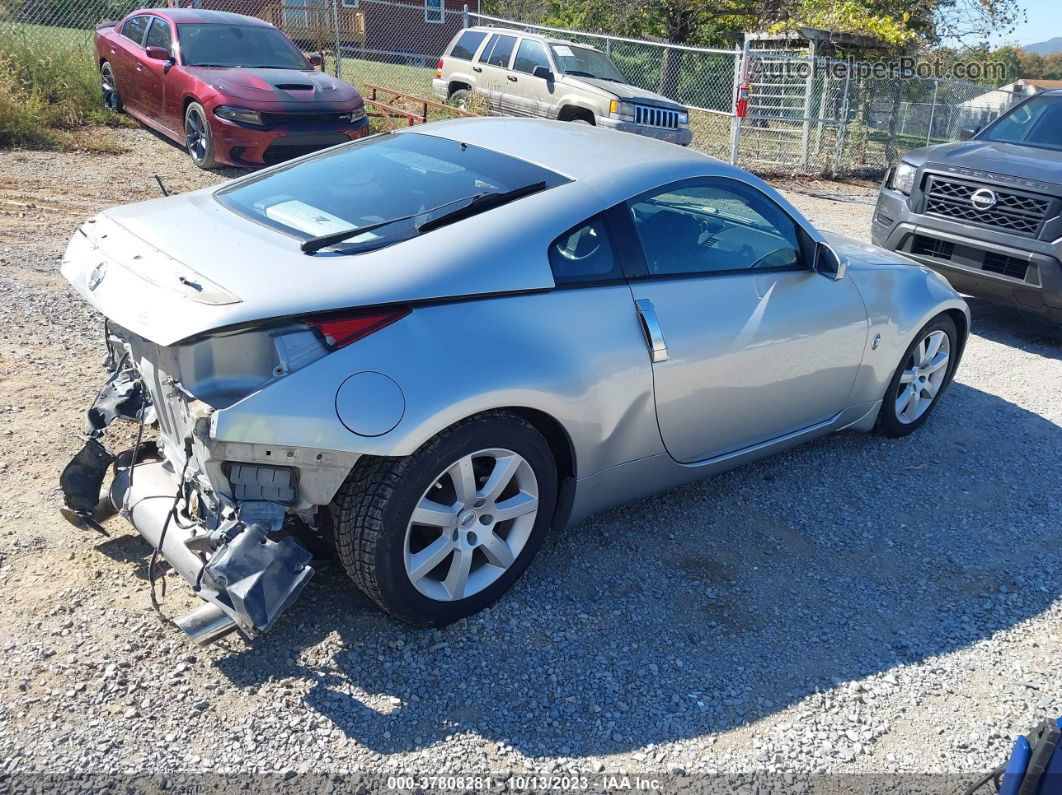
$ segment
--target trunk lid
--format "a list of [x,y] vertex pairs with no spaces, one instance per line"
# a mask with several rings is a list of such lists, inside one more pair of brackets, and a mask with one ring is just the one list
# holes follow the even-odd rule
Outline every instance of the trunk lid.
[[[92,306],[118,324],[164,347],[214,329],[251,322],[356,307],[549,288],[555,286],[542,242],[560,233],[547,210],[564,212],[559,188],[534,195],[484,214],[375,251],[348,256],[324,251],[310,257],[299,250],[301,240],[264,226],[225,208],[206,190],[110,209],[90,220],[74,233],[63,259],[61,273]],[[569,195],[580,213],[588,196]]]

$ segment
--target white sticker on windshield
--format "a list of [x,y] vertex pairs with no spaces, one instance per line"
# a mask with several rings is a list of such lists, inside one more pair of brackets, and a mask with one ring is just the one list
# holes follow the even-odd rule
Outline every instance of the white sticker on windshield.
[[265,214],[271,219],[290,227],[314,236],[323,235],[350,229],[353,224],[334,215],[297,200],[293,199],[275,204],[265,209]]
[[570,47],[563,45],[555,45],[553,48],[556,55],[563,57],[574,57],[574,54]]

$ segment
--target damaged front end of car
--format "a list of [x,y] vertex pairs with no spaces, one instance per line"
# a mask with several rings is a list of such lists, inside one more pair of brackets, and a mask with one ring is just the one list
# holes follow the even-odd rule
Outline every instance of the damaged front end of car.
[[[123,516],[207,604],[174,621],[195,641],[204,645],[236,630],[249,638],[270,628],[283,610],[292,604],[314,572],[310,548],[327,534],[327,518],[317,511],[351,468],[354,458],[317,451],[218,441],[210,433],[216,415],[262,384],[281,377],[300,359],[304,363],[324,354],[323,346],[306,326],[286,326],[211,336],[163,347],[109,323],[106,332],[110,375],[86,417],[84,445],[63,471],[60,482],[65,504],[62,514],[75,526],[107,533],[102,523],[115,514]],[[105,431],[117,419],[137,425],[136,442],[132,448],[116,454],[104,446]],[[146,440],[145,430],[157,426],[156,439]]]

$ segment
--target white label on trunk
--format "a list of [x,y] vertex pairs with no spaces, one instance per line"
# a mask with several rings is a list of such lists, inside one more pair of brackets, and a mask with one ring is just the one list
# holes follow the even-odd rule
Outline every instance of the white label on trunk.
[[352,224],[334,215],[297,200],[289,200],[272,205],[265,209],[265,214],[272,219],[293,228],[314,236],[330,234],[352,228]]

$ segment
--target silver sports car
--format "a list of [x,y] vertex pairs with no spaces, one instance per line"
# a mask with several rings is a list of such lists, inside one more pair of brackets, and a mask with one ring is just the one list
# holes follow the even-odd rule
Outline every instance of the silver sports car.
[[[110,377],[87,416],[86,443],[61,476],[68,520],[94,530],[114,512],[124,515],[206,603],[177,622],[200,643],[237,629],[248,636],[266,630],[312,576],[314,560],[333,550],[356,585],[391,615],[416,624],[441,625],[477,611],[500,597],[528,566],[547,533],[606,508],[724,470],[845,427],[902,437],[926,421],[953,375],[968,335],[969,308],[942,277],[886,250],[821,233],[761,179],[695,152],[645,138],[559,122],[491,118],[433,124],[353,142],[205,190],[109,210],[84,223],[69,244],[61,272],[105,318]],[[116,455],[100,439],[115,418],[136,422],[136,444]]]

